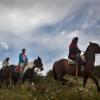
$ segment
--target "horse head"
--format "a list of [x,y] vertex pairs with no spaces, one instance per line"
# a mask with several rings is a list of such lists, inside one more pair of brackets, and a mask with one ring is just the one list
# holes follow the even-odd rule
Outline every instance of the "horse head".
[[89,48],[90,48],[92,52],[96,54],[96,53],[100,53],[100,46],[96,43],[94,43],[90,42]]
[[40,57],[38,55],[38,57],[35,61],[34,59],[34,64],[35,68],[39,68],[42,72],[44,70],[43,67],[42,61]]

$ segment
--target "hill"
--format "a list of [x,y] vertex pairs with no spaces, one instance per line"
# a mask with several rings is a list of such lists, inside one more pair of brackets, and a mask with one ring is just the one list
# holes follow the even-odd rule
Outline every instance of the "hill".
[[[50,76],[45,76],[47,77],[37,75],[35,78],[35,84],[36,90],[32,90],[29,86],[28,88],[27,82],[23,85],[21,84],[20,86],[18,83],[16,87],[8,88],[7,89],[5,85],[3,85],[3,86],[0,90],[0,100],[100,100],[100,93],[97,92],[95,84],[90,80],[88,82],[85,89],[83,91],[82,86],[82,78],[78,78],[78,83],[73,79],[74,78],[70,76],[66,76],[72,81],[69,81],[66,85],[62,86],[59,82],[56,82],[53,78],[52,76],[51,78],[50,72],[52,72],[51,70],[48,75]],[[96,70],[98,69],[97,67]]]

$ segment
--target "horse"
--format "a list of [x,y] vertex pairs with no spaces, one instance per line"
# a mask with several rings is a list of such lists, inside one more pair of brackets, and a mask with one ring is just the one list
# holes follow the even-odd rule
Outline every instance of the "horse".
[[[100,91],[100,87],[98,81],[95,76],[93,72],[94,69],[95,57],[96,54],[100,54],[100,46],[96,43],[94,43],[90,42],[85,52],[84,53],[85,61],[84,65],[84,69],[83,74],[84,72],[83,77],[83,88],[84,88],[86,84],[89,77],[94,81],[97,87],[97,90]],[[58,81],[65,82],[65,79],[63,78],[65,74],[68,74],[74,76],[76,75],[76,71],[77,71],[77,75],[80,76],[82,73],[81,68],[82,70],[82,65],[79,64],[78,67],[78,72],[76,69],[77,65],[76,67],[76,64],[70,64],[68,63],[68,59],[61,59],[59,60],[54,62],[53,67],[53,75],[54,79]]]
[[[19,80],[20,79],[20,69],[18,67],[20,66],[14,65],[9,65],[11,66],[7,66],[6,68],[0,70],[0,82],[1,80],[0,89],[2,85],[4,80],[9,80],[10,84],[11,87],[11,83],[13,80],[14,84],[14,87]],[[40,57],[38,57],[38,58],[31,62],[27,62],[29,63],[25,66],[23,73],[22,82],[24,83],[25,80],[28,80],[29,84],[31,82],[33,86],[34,82],[33,84],[34,73],[34,69],[36,68],[40,68],[38,69],[43,70],[43,66],[42,61]],[[15,70],[18,69],[19,69],[19,70]]]
[[[11,65],[4,68],[1,68],[1,70],[0,70],[0,81],[1,83],[0,83],[0,89],[3,83],[4,80],[9,80],[10,86],[11,86],[11,80],[13,80],[14,81],[14,86],[17,80],[17,78],[14,71],[14,67],[15,67],[15,65]],[[8,83],[8,82],[7,82]],[[8,84],[7,85],[8,85]]]
[[38,57],[38,58],[34,60],[34,61],[27,64],[24,69],[23,74],[22,81],[24,85],[24,83],[26,79],[30,85],[31,83],[32,88],[35,89],[34,84],[34,69],[37,68],[41,71],[43,71],[44,68],[43,67],[42,61],[40,57]]

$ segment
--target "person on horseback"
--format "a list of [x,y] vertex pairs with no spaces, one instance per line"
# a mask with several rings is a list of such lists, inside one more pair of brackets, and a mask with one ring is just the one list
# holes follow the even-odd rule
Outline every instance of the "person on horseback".
[[82,57],[80,57],[81,51],[78,47],[77,42],[78,44],[78,37],[74,37],[72,40],[71,44],[69,46],[69,53],[68,58],[74,61],[77,61],[77,57],[80,58]]
[[3,65],[2,69],[3,69],[9,66],[9,62],[10,58],[8,56],[7,58],[3,60],[2,65]]
[[28,59],[26,54],[26,50],[27,49],[23,48],[21,53],[19,55],[19,61],[20,73],[20,77],[24,76],[23,75],[23,71],[25,67],[28,63]]

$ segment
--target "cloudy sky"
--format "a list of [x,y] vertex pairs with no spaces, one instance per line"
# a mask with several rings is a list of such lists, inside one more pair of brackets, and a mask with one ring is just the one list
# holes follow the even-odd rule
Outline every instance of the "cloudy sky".
[[[59,59],[63,58],[67,58],[68,52],[68,47],[71,41],[71,40],[74,36],[78,36],[79,37],[79,41],[78,45],[81,50],[85,51],[88,45],[89,45],[89,41],[96,42],[100,45],[100,0],[0,0],[0,61],[2,61],[5,57],[9,56],[11,59],[10,58],[10,63],[17,64],[18,62],[18,56],[21,51],[22,47],[27,49],[27,55],[29,59],[29,60],[33,60],[39,56],[42,58],[44,66],[44,74],[50,69],[51,69],[54,62]],[[96,65],[100,64],[100,55],[96,55]]]

